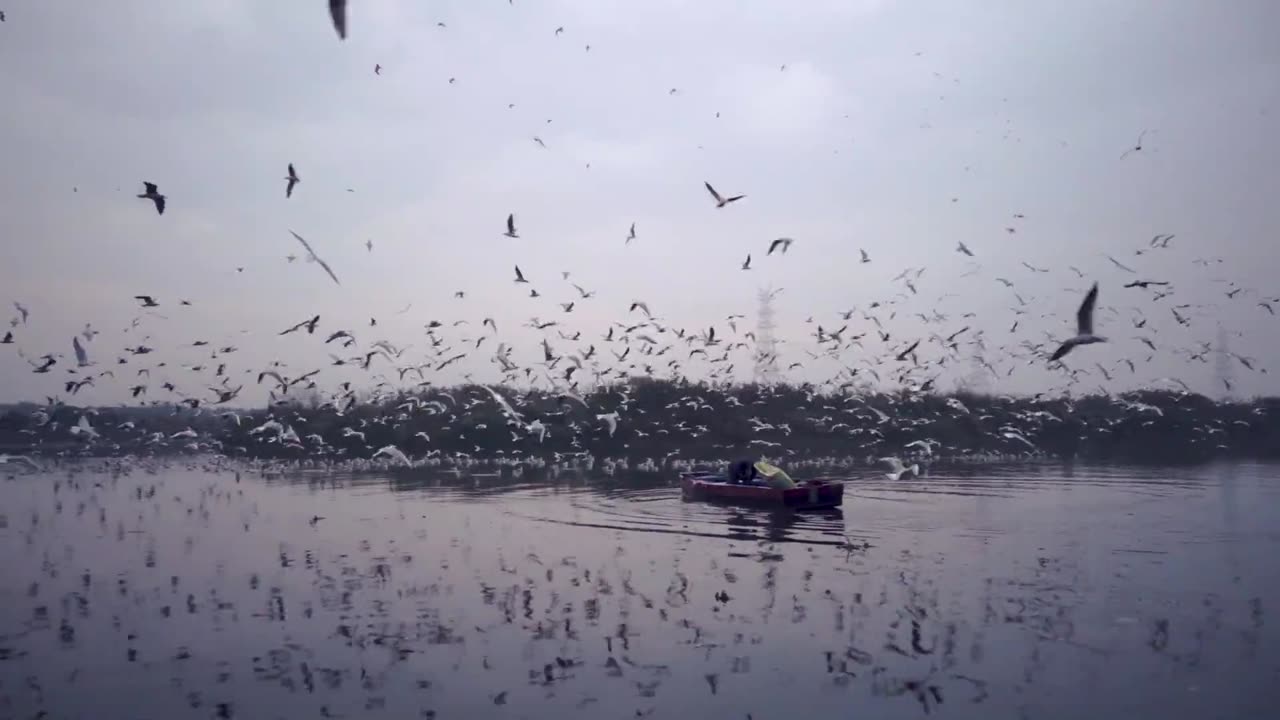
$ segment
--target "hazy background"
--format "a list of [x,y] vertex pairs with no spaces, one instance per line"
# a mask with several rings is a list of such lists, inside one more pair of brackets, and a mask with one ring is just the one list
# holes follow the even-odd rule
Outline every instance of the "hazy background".
[[[74,363],[70,337],[89,323],[102,333],[87,346],[99,369],[118,372],[77,396],[79,402],[123,401],[136,368],[167,362],[152,374],[206,398],[213,382],[181,365],[229,363],[235,386],[277,359],[295,373],[322,367],[324,385],[366,374],[328,366],[322,332],[351,328],[363,347],[378,339],[411,346],[403,361],[423,362],[424,322],[471,322],[440,333],[460,347],[492,316],[501,331],[472,357],[429,379],[496,378],[495,339],[514,345],[516,361],[541,359],[540,333],[519,327],[533,315],[584,331],[581,344],[550,338],[562,353],[591,344],[611,363],[599,336],[639,298],[672,326],[727,335],[726,315],[744,313],[740,331],[753,326],[758,287],[779,287],[778,320],[787,379],[821,381],[841,364],[809,357],[816,325],[840,327],[839,311],[903,297],[879,314],[894,340],[882,345],[859,312],[845,335],[869,331],[865,351],[846,350],[844,365],[880,361],[903,341],[970,327],[985,330],[986,359],[1014,373],[990,384],[994,391],[1031,392],[1062,387],[1063,378],[1014,347],[1069,335],[1076,305],[1091,279],[1102,283],[1098,330],[1114,342],[1078,350],[1067,364],[1095,372],[1080,388],[1122,389],[1168,376],[1217,394],[1213,363],[1187,359],[1226,327],[1232,349],[1264,369],[1280,343],[1280,322],[1256,303],[1277,296],[1280,153],[1274,137],[1280,88],[1280,5],[1271,1],[1072,2],[718,1],[351,0],[348,41],[338,41],[321,0],[194,2],[4,0],[0,39],[0,159],[0,295],[6,318],[20,300],[32,314],[0,352],[0,402],[56,394]],[[1277,393],[1280,380],[1233,365],[1238,393]],[[289,229],[305,236],[338,273],[340,288],[304,258]],[[143,180],[157,182],[170,203],[163,217],[136,197]],[[1141,278],[1173,282],[1174,295],[1159,301],[1122,283]],[[578,296],[560,273],[598,294],[565,315],[556,304]],[[275,334],[317,313],[323,317],[316,337]],[[26,357],[66,354],[48,375],[32,375]],[[913,296],[894,277],[907,267],[926,267]],[[745,200],[716,210],[702,181]],[[1176,233],[1169,249],[1134,255],[1156,233]],[[141,342],[157,351],[116,367],[122,348]],[[765,257],[769,241],[783,235],[797,240],[786,256]],[[213,362],[196,339],[240,348]],[[135,294],[153,295],[163,306],[140,320]],[[283,176],[293,161],[303,181],[286,201]],[[511,282],[517,262],[543,297]],[[942,373],[940,387],[973,371],[963,363]],[[502,237],[508,212],[516,213],[521,239]],[[749,354],[738,351],[735,376],[750,379]],[[949,318],[926,326],[915,314],[936,308]],[[708,367],[696,357],[683,368],[696,378]],[[1151,319],[1142,331],[1132,326],[1137,306]],[[1180,327],[1168,309],[1176,304],[1192,323]],[[1112,266],[1105,253],[1138,270],[1137,276]],[[1120,160],[1145,129],[1144,149]],[[1116,373],[1110,383],[1093,368],[1097,361]],[[632,221],[639,238],[623,244]]]

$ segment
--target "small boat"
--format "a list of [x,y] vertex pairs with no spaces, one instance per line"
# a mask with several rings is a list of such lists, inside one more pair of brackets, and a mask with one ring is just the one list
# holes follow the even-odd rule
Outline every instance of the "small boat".
[[842,505],[844,487],[843,483],[826,481],[809,481],[791,489],[774,488],[761,483],[741,484],[728,482],[722,474],[696,473],[681,473],[682,496],[684,500],[707,500],[733,503],[775,506],[798,510],[812,510],[838,507]]

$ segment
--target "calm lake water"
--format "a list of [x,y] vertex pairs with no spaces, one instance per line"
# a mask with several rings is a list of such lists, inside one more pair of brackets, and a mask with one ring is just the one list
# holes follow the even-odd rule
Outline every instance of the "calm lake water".
[[1280,466],[1228,465],[1187,469],[1033,466],[934,468],[928,477],[892,482],[870,473],[849,480],[843,512],[796,516],[683,502],[667,478],[562,478],[555,483],[424,475],[267,478],[176,463],[111,474],[89,466],[0,479],[0,718],[307,718],[311,717],[714,718],[868,717],[887,718],[1274,718],[1280,689]]

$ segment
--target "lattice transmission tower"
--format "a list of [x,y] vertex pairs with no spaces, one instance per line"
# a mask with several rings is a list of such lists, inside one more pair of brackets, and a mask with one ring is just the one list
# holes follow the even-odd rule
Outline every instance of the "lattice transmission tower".
[[779,381],[780,375],[778,370],[777,343],[774,333],[776,329],[773,302],[777,292],[772,290],[763,289],[758,292],[759,306],[757,320],[754,377],[755,382],[762,385],[775,384]]
[[1229,346],[1229,335],[1221,325],[1218,327],[1215,354],[1215,379],[1220,397],[1225,401],[1232,401],[1235,396],[1235,380],[1233,359]]

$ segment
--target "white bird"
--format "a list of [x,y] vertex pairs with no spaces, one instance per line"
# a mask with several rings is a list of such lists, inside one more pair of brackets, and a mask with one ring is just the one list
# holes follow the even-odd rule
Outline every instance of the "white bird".
[[1002,437],[1013,440],[1017,440],[1032,449],[1036,449],[1036,446],[1024,436],[1016,432],[1011,431],[1001,432]]
[[393,445],[387,445],[375,452],[373,457],[386,456],[392,459],[400,461],[407,467],[412,468],[414,464],[410,460],[400,449]]
[[74,435],[83,435],[90,440],[98,439],[99,433],[90,424],[87,415],[81,415],[78,420],[77,425],[70,428],[70,432]]
[[547,428],[541,421],[536,419],[526,426],[526,431],[531,434],[536,433],[538,434],[539,443],[542,443],[547,433]]
[[0,465],[13,464],[24,464],[36,471],[42,470],[39,465],[29,457],[24,455],[10,455],[0,454]]
[[920,447],[926,456],[932,456],[933,452],[933,445],[942,443],[938,441],[930,439],[919,439],[906,444],[905,447]]
[[318,263],[323,268],[336,284],[340,284],[338,279],[328,264],[315,253],[307,241],[295,232],[290,230],[291,234],[301,243],[308,253],[308,257]]
[[86,367],[91,364],[86,351],[80,342],[79,336],[73,336],[73,348],[76,358],[78,367]]
[[1095,282],[1079,307],[1077,314],[1077,334],[1063,342],[1051,356],[1050,361],[1058,361],[1078,345],[1106,342],[1106,338],[1094,334],[1094,326],[1093,317],[1098,291],[1098,286]]
[[892,480],[898,480],[905,474],[918,475],[919,471],[918,465],[913,463],[911,466],[905,466],[899,458],[895,457],[884,457],[879,460],[890,466],[890,472],[886,473],[887,477]]
[[522,416],[517,412],[513,408],[506,399],[490,386],[484,385],[483,388],[488,391],[505,414],[509,417],[519,422],[523,422]]
[[619,416],[617,412],[611,412],[613,413],[599,414],[596,415],[597,420],[604,422],[608,426],[610,438],[616,433]]

